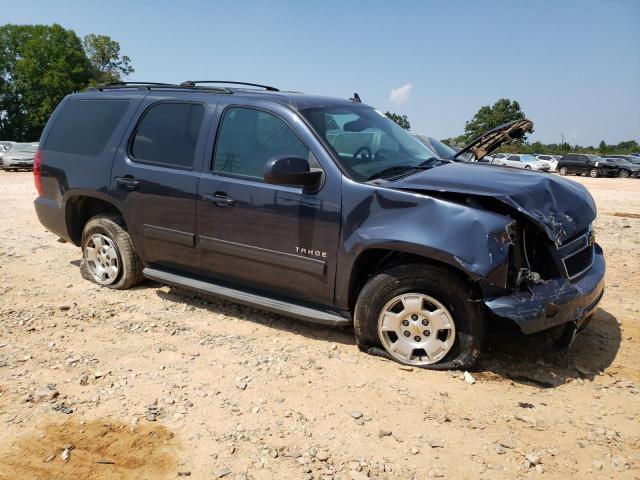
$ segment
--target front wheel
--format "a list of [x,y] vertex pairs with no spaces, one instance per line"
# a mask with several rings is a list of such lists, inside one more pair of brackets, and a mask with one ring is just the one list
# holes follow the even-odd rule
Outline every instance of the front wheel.
[[592,178],[596,178],[599,176],[599,172],[597,168],[592,168],[589,172],[589,176]]
[[143,267],[141,260],[135,252],[131,239],[121,219],[113,216],[99,215],[90,219],[84,227],[81,239],[83,258],[80,271],[83,277],[99,285],[114,289],[126,289],[141,283],[143,279],[142,273]]
[[388,358],[403,364],[436,369],[467,368],[474,364],[478,357],[485,330],[483,316],[476,303],[468,301],[470,288],[453,273],[442,267],[420,264],[405,264],[383,270],[370,279],[361,291],[356,304],[354,315],[354,326],[358,348],[371,353],[381,353]]
[[527,165],[526,164],[525,169],[530,170],[531,170],[531,166]]
[[558,169],[558,173],[562,176],[566,176],[568,172],[567,168],[566,167],[562,167]]

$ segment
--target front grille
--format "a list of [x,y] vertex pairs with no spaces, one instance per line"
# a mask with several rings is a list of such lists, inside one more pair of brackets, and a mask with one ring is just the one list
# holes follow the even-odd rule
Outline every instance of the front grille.
[[592,245],[571,256],[564,259],[563,260],[569,278],[573,280],[573,279],[578,277],[589,269],[593,263],[594,249]]
[[593,232],[590,227],[586,232],[573,239],[564,245],[558,248],[567,276],[571,280],[576,279],[588,271],[592,265],[594,260],[594,239]]

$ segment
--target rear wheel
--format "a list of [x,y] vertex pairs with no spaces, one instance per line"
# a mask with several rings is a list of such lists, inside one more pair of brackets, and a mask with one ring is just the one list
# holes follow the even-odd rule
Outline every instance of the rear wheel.
[[373,353],[381,352],[387,357],[400,363],[419,367],[439,369],[469,367],[477,360],[484,335],[484,319],[476,303],[468,301],[469,287],[453,273],[441,267],[419,264],[408,264],[393,267],[382,271],[369,280],[360,293],[355,307],[354,324],[358,346],[363,350]]
[[625,170],[620,170],[618,174],[618,177],[622,178],[626,178],[629,177],[629,172]]
[[141,261],[135,252],[132,241],[120,218],[112,216],[99,215],[90,219],[85,226],[81,238],[81,245],[83,256],[81,267],[81,273],[84,278],[102,286],[115,289],[127,289],[140,283],[143,279],[142,272],[143,266]]
[[566,167],[561,167],[558,169],[558,173],[563,176],[567,175],[568,171]]
[[531,170],[531,166],[529,165],[527,165],[526,164],[525,169]]
[[597,178],[599,176],[599,172],[597,168],[592,168],[589,172],[589,176],[593,178]]

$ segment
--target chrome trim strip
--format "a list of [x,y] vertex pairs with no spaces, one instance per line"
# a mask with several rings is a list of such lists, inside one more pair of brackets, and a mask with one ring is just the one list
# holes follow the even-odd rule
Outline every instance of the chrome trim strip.
[[297,255],[239,243],[209,237],[203,236],[198,237],[198,245],[204,250],[210,251],[221,254],[273,265],[280,267],[297,270],[318,276],[324,276],[325,270],[326,262],[318,259]]

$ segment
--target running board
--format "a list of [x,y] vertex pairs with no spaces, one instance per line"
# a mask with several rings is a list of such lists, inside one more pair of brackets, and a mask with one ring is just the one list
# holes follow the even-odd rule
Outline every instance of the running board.
[[143,271],[143,275],[147,278],[161,283],[184,288],[219,297],[224,299],[280,314],[293,317],[310,322],[327,325],[348,325],[352,323],[350,318],[342,316],[338,314],[279,300],[213,283],[188,277],[153,268],[146,267]]

